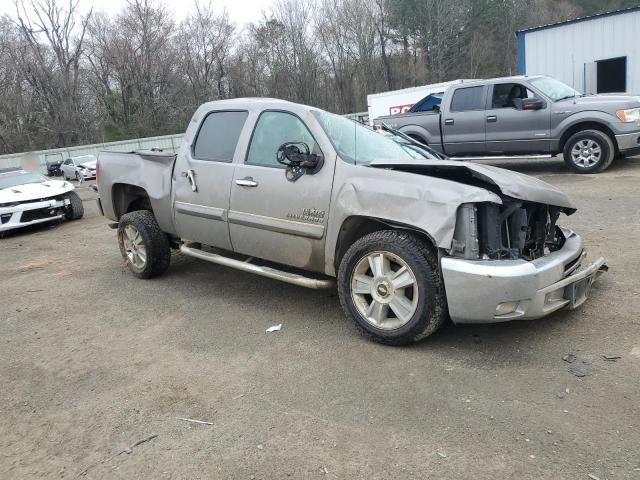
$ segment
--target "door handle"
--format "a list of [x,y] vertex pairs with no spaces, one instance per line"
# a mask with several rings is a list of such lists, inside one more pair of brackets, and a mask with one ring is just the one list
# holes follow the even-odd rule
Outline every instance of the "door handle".
[[181,173],[182,176],[187,178],[190,184],[191,188],[193,192],[197,192],[197,186],[195,178],[196,174],[194,170],[190,169],[186,171]]
[[497,116],[487,116],[487,122],[489,123],[493,123],[497,122],[498,118]]
[[454,125],[455,122],[454,119],[446,119],[444,123],[446,124],[444,125]]
[[256,187],[258,186],[258,182],[254,181],[252,177],[244,177],[246,178],[236,180],[236,184],[240,186],[249,187]]

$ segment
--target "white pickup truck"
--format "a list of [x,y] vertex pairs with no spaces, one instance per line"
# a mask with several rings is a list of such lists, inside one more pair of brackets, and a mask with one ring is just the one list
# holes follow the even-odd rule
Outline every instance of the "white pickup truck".
[[99,208],[118,230],[120,250],[133,274],[144,279],[162,274],[169,266],[172,247],[187,255],[305,287],[330,288],[336,284],[344,312],[360,329],[377,341],[398,345],[420,340],[438,329],[447,317],[462,323],[536,319],[562,308],[574,308],[585,302],[594,278],[605,267],[603,258],[587,265],[581,237],[557,224],[561,214],[571,215],[576,207],[564,193],[537,179],[497,168],[442,159],[401,134],[382,135],[362,125],[312,107],[271,99],[235,99],[202,104],[191,120],[178,155],[156,151],[129,153],[101,152],[98,161]]

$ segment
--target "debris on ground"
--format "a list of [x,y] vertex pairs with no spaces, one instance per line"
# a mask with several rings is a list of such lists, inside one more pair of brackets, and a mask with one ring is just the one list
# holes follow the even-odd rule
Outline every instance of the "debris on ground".
[[213,425],[213,423],[211,422],[199,420],[192,419],[188,418],[176,417],[174,418],[188,422],[200,424],[209,425]]
[[325,474],[323,475],[328,475],[328,473],[329,473],[327,468],[323,466],[321,467],[320,468],[320,473]]
[[436,454],[441,458],[447,458],[447,457],[446,453],[438,451],[436,451]]
[[588,474],[588,478],[590,478],[592,480],[600,480],[600,478],[592,474]]
[[282,324],[278,324],[270,327],[266,329],[267,334],[268,333],[280,331],[282,327]]
[[603,354],[602,356],[605,360],[610,361],[616,361],[616,360],[621,358],[621,356],[616,354]]
[[565,355],[562,358],[562,360],[568,363],[573,363],[575,362],[577,358],[576,355],[570,353]]
[[134,448],[151,440],[159,436],[157,435],[159,434],[154,434],[139,440],[120,452],[116,455],[119,455],[123,453],[130,454],[132,453]]

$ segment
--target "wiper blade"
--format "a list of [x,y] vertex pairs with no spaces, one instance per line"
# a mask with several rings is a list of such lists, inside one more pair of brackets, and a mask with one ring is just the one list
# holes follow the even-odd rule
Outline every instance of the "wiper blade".
[[564,100],[578,97],[579,95],[575,94],[577,95],[568,95],[560,98],[554,101],[558,102]]

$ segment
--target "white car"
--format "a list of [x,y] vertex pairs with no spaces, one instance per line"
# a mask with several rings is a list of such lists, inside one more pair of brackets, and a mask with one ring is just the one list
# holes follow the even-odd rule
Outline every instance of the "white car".
[[96,178],[96,165],[97,161],[95,155],[87,155],[68,158],[62,163],[61,167],[62,175],[65,180],[69,180],[74,179],[78,181],[81,181],[89,179]]
[[36,172],[31,172],[16,168],[0,169],[0,234],[6,231],[31,225],[58,220],[76,220],[82,218],[84,211],[82,202],[77,193],[73,191],[75,187],[67,181],[51,180]]

